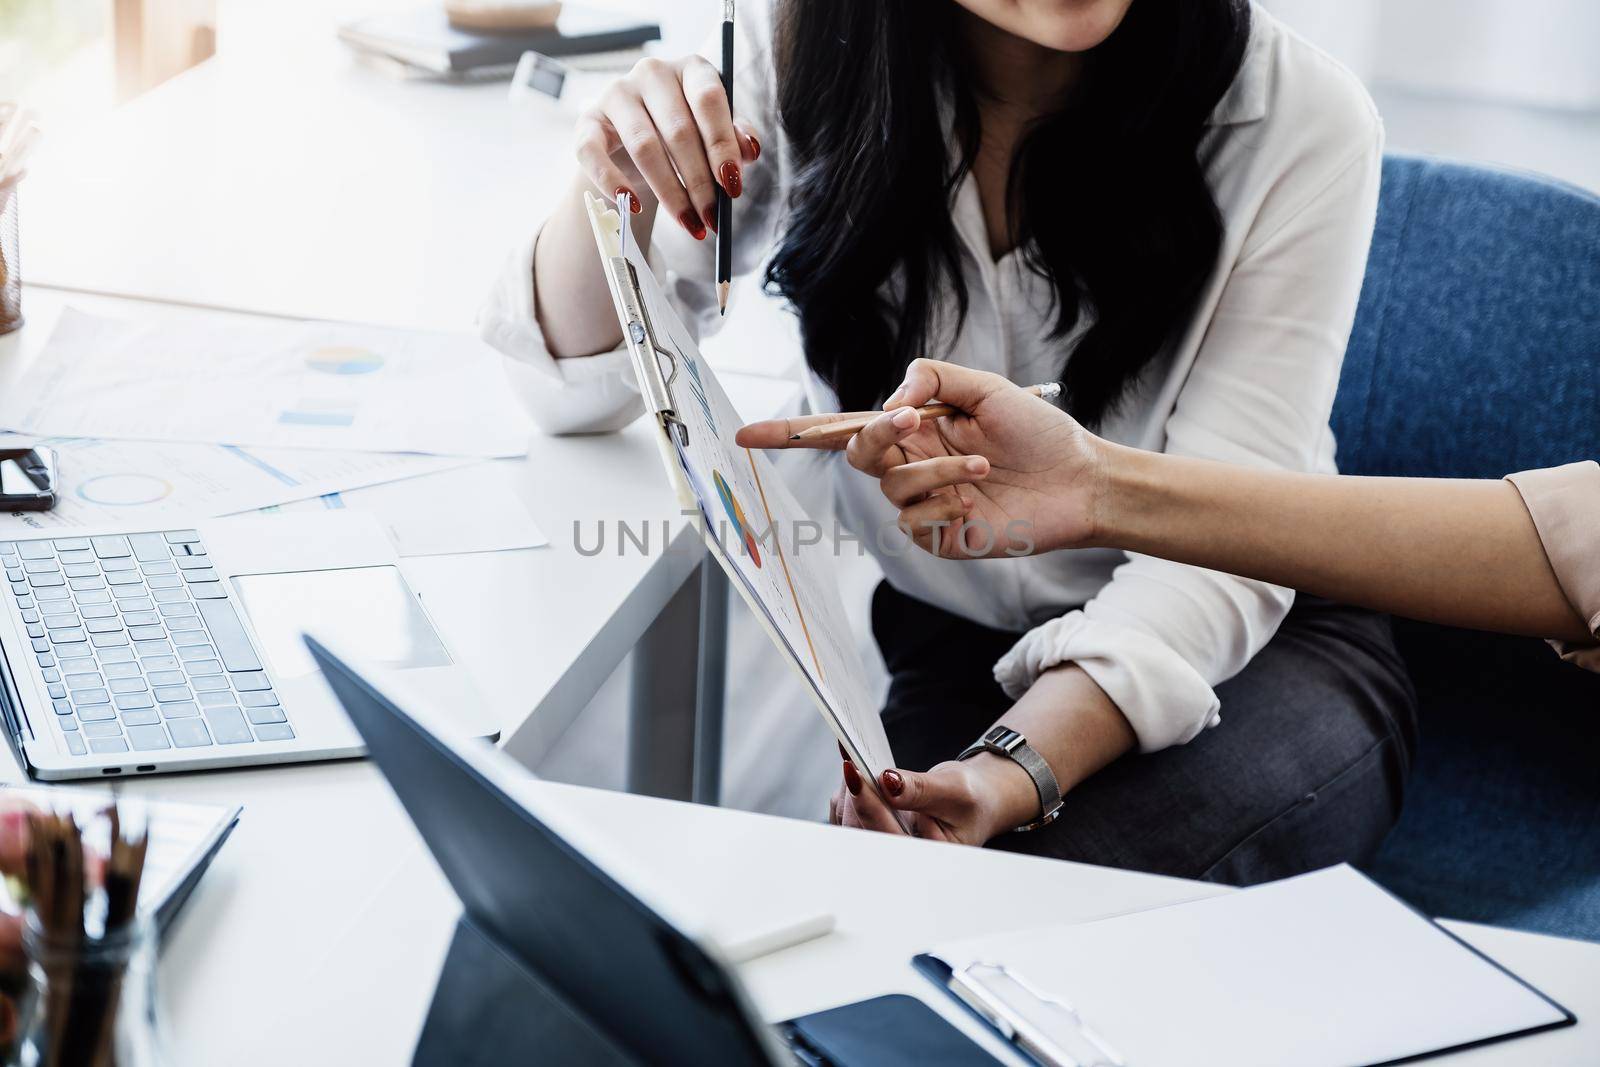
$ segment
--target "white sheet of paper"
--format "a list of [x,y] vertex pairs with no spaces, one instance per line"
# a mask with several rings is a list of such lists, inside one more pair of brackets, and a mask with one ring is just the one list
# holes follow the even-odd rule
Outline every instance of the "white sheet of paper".
[[18,448],[41,444],[54,448],[58,458],[57,504],[49,511],[0,515],[0,535],[35,530],[85,528],[221,516],[458,467],[476,462],[458,457],[294,449],[270,449],[197,444],[83,439],[42,439],[0,434],[0,448]]
[[498,355],[474,337],[410,332],[334,323],[304,323],[124,322],[94,316],[66,308],[44,350],[20,383],[0,403],[0,427],[40,435],[494,457],[524,455],[531,422],[509,393]]
[[1037,991],[1068,1004],[1127,1061],[1140,1067],[1332,1067],[1389,1061],[1560,1023],[1565,1013],[1346,865],[1231,893],[1084,924],[1030,929],[937,947],[931,953],[957,970],[973,962],[997,963]]
[[[668,469],[676,483],[686,483],[706,523],[707,541],[726,563],[736,586],[810,687],[825,718],[875,789],[880,772],[895,764],[879,714],[879,704],[864,688],[865,672],[857,654],[833,570],[831,539],[804,547],[796,543],[810,536],[806,523],[816,528],[764,452],[736,447],[733,437],[743,421],[653,276],[636,242],[627,240],[626,255],[635,272],[658,345],[672,354],[679,370],[674,386],[677,413],[688,428],[687,446],[674,445],[676,470]],[[592,207],[591,216],[602,253],[617,254],[617,213]]]
[[301,501],[275,510],[292,512],[328,509],[350,509],[371,514],[384,525],[401,557],[492,552],[545,546],[549,540],[527,511],[517,487],[524,465],[518,461],[476,463],[440,473]]

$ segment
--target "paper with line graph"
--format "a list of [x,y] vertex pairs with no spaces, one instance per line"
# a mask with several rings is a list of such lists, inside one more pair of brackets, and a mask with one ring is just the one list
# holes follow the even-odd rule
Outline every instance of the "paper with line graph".
[[[869,695],[834,573],[833,544],[815,536],[820,529],[791,494],[766,453],[737,446],[733,437],[743,421],[660,288],[632,240],[625,249],[652,346],[677,368],[669,388],[684,433],[663,430],[663,459],[685,505],[700,512],[709,545],[758,619],[805,680],[830,727],[875,789],[880,771],[895,765],[876,701]],[[622,249],[617,212],[591,197],[590,215],[602,255],[613,262]],[[655,372],[637,344],[632,354],[641,378]],[[630,329],[628,303],[619,297],[618,312],[626,335]]]
[[0,399],[0,428],[51,436],[496,457],[525,455],[532,423],[508,390],[499,355],[473,336],[413,332],[327,322],[279,322],[201,317],[125,322],[64,309],[47,345],[22,379]]
[[57,503],[51,511],[0,515],[0,537],[32,530],[109,527],[142,522],[215,517],[393,481],[478,462],[464,458],[297,449],[269,449],[195,444],[35,438],[0,434],[0,449],[49,445],[58,455]]

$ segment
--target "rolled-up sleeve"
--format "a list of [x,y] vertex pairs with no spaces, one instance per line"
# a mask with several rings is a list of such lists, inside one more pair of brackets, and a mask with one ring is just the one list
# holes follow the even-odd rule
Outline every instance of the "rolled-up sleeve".
[[538,235],[513,251],[478,318],[482,339],[506,356],[505,368],[510,384],[542,430],[557,434],[621,429],[641,412],[642,406],[625,347],[588,358],[555,359],[549,351],[539,325],[533,274],[533,261]]
[[[1166,452],[1259,467],[1308,470],[1332,447],[1328,420],[1354,316],[1375,220],[1383,131],[1375,114],[1343,140],[1344,149],[1275,189],[1258,212],[1221,291],[1191,371],[1166,422]],[[1220,704],[1213,687],[1239,672],[1275,633],[1293,602],[1292,590],[1146,556],[1132,555],[1086,606],[1032,630],[996,666],[996,678],[1012,697],[1020,696],[1044,670],[1069,662],[1080,666],[1116,701],[1146,753],[1189,741],[1220,719]]]
[[1585,461],[1554,468],[1522,472],[1507,477],[1519,492],[1534,523],[1554,575],[1569,603],[1597,638],[1593,643],[1553,642],[1555,648],[1566,660],[1591,670],[1600,671],[1600,463]]
[[[617,430],[628,424],[643,410],[627,349],[622,347],[593,356],[556,359],[548,348],[540,324],[533,265],[539,238],[537,234],[512,250],[477,319],[482,338],[505,356],[508,380],[542,431],[555,434]],[[735,278],[758,269],[771,242],[780,195],[783,147],[773,108],[774,86],[765,14],[759,11],[739,21],[741,63],[735,78],[736,117],[758,129],[764,150],[758,163],[745,169],[744,191],[735,208],[736,222],[732,265]],[[720,327],[713,280],[715,257],[713,240],[696,241],[668,218],[657,218],[647,261],[679,317],[697,340]],[[709,44],[702,54],[714,60]]]

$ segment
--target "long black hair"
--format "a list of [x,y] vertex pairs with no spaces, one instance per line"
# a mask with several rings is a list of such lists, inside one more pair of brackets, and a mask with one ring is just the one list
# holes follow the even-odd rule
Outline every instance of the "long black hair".
[[[950,206],[980,144],[978,110],[953,0],[777,0],[778,106],[795,168],[788,226],[767,272],[767,283],[797,311],[808,363],[850,409],[876,407],[898,382],[906,366],[949,328],[954,337],[969,309]],[[1223,225],[1197,153],[1207,120],[1237,74],[1249,38],[1249,0],[1133,0],[1121,24],[1101,45],[1083,54],[1083,65],[1061,109],[1037,121],[1020,140],[1011,170],[1007,213],[1027,265],[1053,282],[1056,304],[1052,337],[1065,338],[1088,310],[1094,320],[1061,371],[1069,411],[1093,427],[1114,409],[1190,312],[1215,263]],[[956,321],[942,322],[937,294],[953,289]]]

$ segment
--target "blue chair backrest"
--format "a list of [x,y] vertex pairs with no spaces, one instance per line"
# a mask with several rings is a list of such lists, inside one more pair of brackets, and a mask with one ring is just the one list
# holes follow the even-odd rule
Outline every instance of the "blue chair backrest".
[[[1600,198],[1542,178],[1424,159],[1391,157],[1384,161],[1379,213],[1367,272],[1332,418],[1341,471],[1348,474],[1496,478],[1513,471],[1600,457]],[[1369,869],[1380,881],[1428,913],[1600,940],[1600,677],[1564,664],[1534,639],[1485,635],[1421,624],[1399,624],[1396,637],[1418,692],[1423,735],[1398,825]]]
[[1384,160],[1380,208],[1364,286],[1332,417],[1341,472],[1349,474],[1496,478],[1517,470],[1600,457],[1600,198],[1550,179],[1441,161],[1394,156]]

